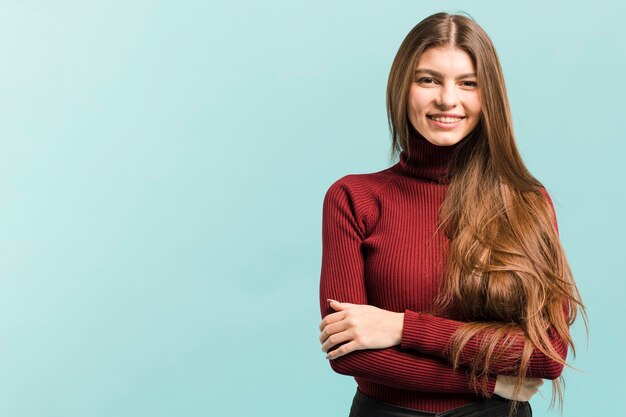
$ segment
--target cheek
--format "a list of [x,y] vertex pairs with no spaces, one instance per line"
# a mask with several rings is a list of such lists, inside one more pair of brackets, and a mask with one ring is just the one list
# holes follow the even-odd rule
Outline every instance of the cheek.
[[409,92],[408,103],[409,111],[412,116],[418,116],[424,112],[425,105],[427,102],[427,98],[423,90],[418,89],[417,87],[413,86]]
[[473,117],[471,118],[470,129],[474,129],[479,123],[482,117],[482,115],[479,109],[477,109],[477,112],[473,114]]
[[419,97],[410,97],[409,100],[409,110],[410,114],[414,116],[418,116],[422,113],[423,109],[423,105],[420,100]]
[[466,102],[466,110],[470,116],[469,121],[468,129],[473,129],[477,126],[480,121],[482,117],[482,108],[480,99],[477,97],[471,97],[471,99]]
[[479,96],[475,96],[472,102],[472,110],[475,115],[479,117],[481,113],[482,110],[482,106],[481,101]]

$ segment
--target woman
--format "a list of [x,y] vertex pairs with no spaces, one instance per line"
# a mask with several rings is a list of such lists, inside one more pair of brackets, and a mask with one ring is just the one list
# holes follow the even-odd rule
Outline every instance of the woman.
[[387,88],[387,108],[394,152],[400,154],[398,163],[378,173],[345,175],[327,189],[323,210],[323,249],[320,288],[322,348],[336,373],[355,376],[358,387],[351,409],[350,417],[421,416],[477,416],[532,415],[528,401],[546,378],[553,381],[553,399],[561,399],[560,377],[569,347],[574,347],[568,329],[583,307],[559,239],[555,214],[551,199],[542,184],[528,172],[516,148],[502,70],[494,48],[487,34],[470,18],[438,12],[422,21],[406,37],[393,61]]

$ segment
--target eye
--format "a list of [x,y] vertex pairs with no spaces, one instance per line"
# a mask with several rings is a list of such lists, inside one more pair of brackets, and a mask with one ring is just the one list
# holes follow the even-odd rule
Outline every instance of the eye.
[[476,81],[464,81],[460,84],[465,87],[477,87],[477,85],[478,85]]
[[417,80],[418,83],[423,84],[432,85],[430,84],[435,84],[436,82],[433,78],[427,77],[422,77]]

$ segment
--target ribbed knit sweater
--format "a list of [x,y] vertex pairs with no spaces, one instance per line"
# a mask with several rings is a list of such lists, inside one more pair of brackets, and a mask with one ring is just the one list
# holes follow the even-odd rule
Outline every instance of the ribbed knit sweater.
[[[409,153],[404,151],[395,165],[375,173],[346,175],[332,184],[326,193],[323,204],[322,257],[320,288],[320,304],[322,317],[334,312],[326,300],[330,298],[343,302],[373,305],[386,310],[405,313],[401,344],[390,348],[358,350],[328,361],[335,372],[354,377],[361,392],[378,400],[404,407],[433,412],[440,412],[481,399],[464,368],[453,370],[447,356],[447,344],[454,332],[463,323],[425,313],[431,309],[439,283],[443,276],[448,240],[441,231],[436,233],[439,210],[445,198],[448,185],[447,172],[448,163],[456,146],[435,146],[414,131],[411,137]],[[536,350],[531,356],[528,376],[552,379],[557,378],[564,367]],[[462,363],[471,363],[477,352],[477,343],[471,339],[462,352]],[[494,363],[494,373],[510,373],[511,363]],[[567,354],[567,345],[560,338],[553,343],[564,359]],[[524,339],[520,337],[508,356],[519,357]],[[495,374],[489,381],[488,389],[491,396],[495,385]]]

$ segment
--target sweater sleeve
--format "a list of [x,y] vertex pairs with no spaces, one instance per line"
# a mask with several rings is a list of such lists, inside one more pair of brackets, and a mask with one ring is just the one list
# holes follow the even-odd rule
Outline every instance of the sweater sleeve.
[[[322,242],[322,260],[320,286],[320,304],[322,318],[334,311],[326,300],[331,298],[339,301],[360,304],[368,304],[367,295],[364,278],[364,258],[361,247],[362,242],[366,234],[366,219],[369,202],[367,185],[353,182],[348,185],[340,179],[329,188],[324,199],[323,207]],[[465,393],[477,394],[478,388],[471,384],[468,374],[462,370],[454,370],[447,361],[412,350],[404,350],[396,346],[383,349],[368,349],[354,351],[330,361],[331,368],[337,373],[362,378],[380,384],[401,389],[428,392]],[[494,391],[495,379],[490,379],[487,387],[489,395]]]
[[[433,355],[443,358],[449,358],[449,344],[453,335],[464,323],[424,313],[405,310],[404,323],[401,347],[413,349],[426,354]],[[554,380],[560,376],[564,365],[548,357],[536,348],[531,355],[527,376]],[[515,365],[522,352],[524,344],[524,336],[521,330],[513,336],[511,345],[507,345],[506,355],[502,355],[498,361],[492,363],[493,373],[507,375],[515,375]],[[471,338],[462,351],[460,357],[461,363],[468,364],[473,363],[479,351],[479,337]],[[552,331],[550,335],[552,345],[564,361],[568,351],[568,344]],[[555,229],[559,233],[553,203],[546,191],[542,187],[541,192],[545,195],[552,208]]]
[[[455,331],[465,323],[427,314],[405,310],[404,324],[401,347],[414,349],[425,354],[433,355],[443,358],[449,358],[449,343]],[[548,357],[536,348],[531,355],[527,376],[552,380],[560,377],[564,365]],[[516,358],[520,358],[524,344],[524,337],[521,329],[512,339],[512,343],[507,345],[506,354],[501,356],[498,361],[493,361],[491,365],[493,374],[516,375]],[[472,337],[465,346],[461,353],[460,360],[462,364],[470,364],[474,362],[480,349],[479,337]],[[567,345],[563,340],[552,333],[551,341],[558,354],[565,360],[568,350]]]

